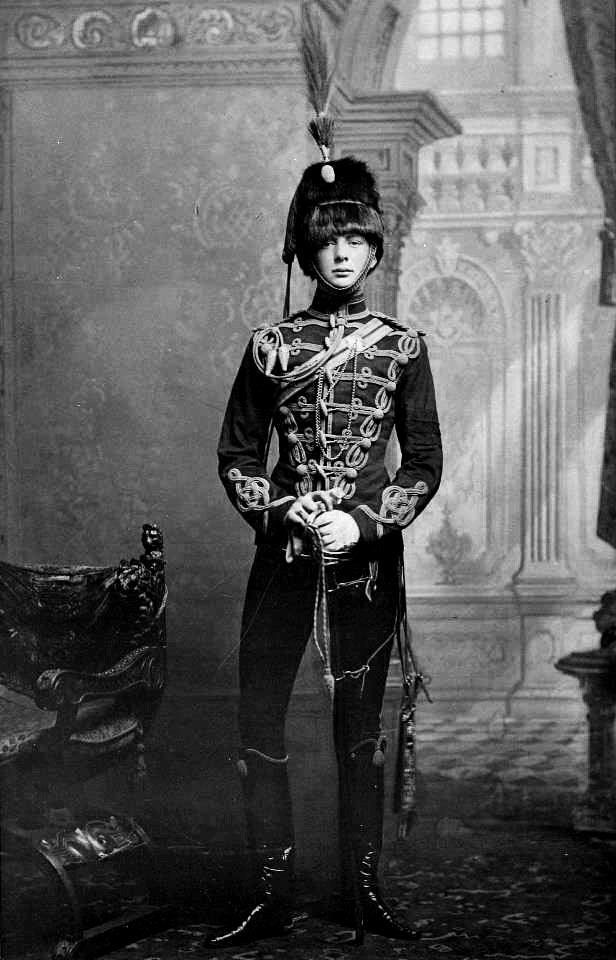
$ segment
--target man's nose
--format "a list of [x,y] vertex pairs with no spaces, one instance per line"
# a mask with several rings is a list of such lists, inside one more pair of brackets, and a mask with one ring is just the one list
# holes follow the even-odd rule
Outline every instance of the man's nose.
[[343,238],[339,238],[336,243],[335,250],[335,260],[343,260],[347,258],[348,254],[348,250],[347,245]]

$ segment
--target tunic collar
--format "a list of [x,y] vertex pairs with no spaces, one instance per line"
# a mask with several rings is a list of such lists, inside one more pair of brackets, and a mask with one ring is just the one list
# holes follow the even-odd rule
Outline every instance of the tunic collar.
[[347,300],[331,296],[328,292],[317,289],[308,311],[310,315],[318,319],[328,319],[333,316],[348,321],[358,321],[364,319],[370,315],[363,292],[359,292]]

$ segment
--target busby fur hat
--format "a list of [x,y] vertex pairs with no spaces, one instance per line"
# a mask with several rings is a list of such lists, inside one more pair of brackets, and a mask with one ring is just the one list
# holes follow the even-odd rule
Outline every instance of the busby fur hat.
[[317,250],[336,234],[353,232],[365,236],[375,248],[375,267],[383,255],[383,224],[380,198],[373,174],[364,162],[351,156],[330,160],[330,153],[333,148],[334,121],[329,109],[335,71],[335,61],[318,17],[312,10],[310,2],[302,5],[300,50],[307,84],[308,97],[315,114],[307,127],[321,152],[322,162],[312,164],[304,172],[292,200],[288,215],[282,258],[287,265],[287,278],[284,308],[284,316],[289,314],[292,263],[296,256],[303,272],[314,277],[313,261]]
[[296,255],[302,271],[310,276],[313,272],[312,265],[316,251],[336,234],[354,232],[366,237],[375,247],[377,264],[383,255],[383,224],[380,197],[373,174],[364,162],[352,156],[348,156],[325,163],[314,163],[304,171],[290,206],[282,258],[285,263],[290,264]]

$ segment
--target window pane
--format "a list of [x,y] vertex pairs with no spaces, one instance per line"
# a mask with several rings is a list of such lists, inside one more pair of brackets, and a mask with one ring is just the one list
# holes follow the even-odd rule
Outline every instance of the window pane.
[[484,37],[484,46],[486,55],[494,57],[503,55],[504,46],[503,43],[503,34],[486,34]]
[[460,27],[460,14],[457,12],[451,12],[441,14],[441,31],[444,33],[455,33],[459,31]]
[[482,0],[462,0],[462,4],[463,8],[468,9],[476,9],[482,6]]
[[446,58],[453,58],[459,56],[460,51],[459,36],[444,36],[441,41],[441,55]]
[[438,33],[438,14],[429,14],[421,14],[419,18],[419,28],[420,34],[426,35],[427,34],[434,34]]
[[433,10],[437,9],[438,0],[421,0],[420,7],[420,11],[429,10]]
[[463,26],[464,32],[481,31],[482,27],[482,23],[481,14],[478,12],[465,12],[463,15]]
[[453,9],[454,10],[458,9],[459,5],[459,0],[440,0],[440,6],[442,10],[449,10]]
[[462,49],[464,57],[475,58],[479,58],[481,51],[481,39],[479,35],[465,35],[462,40]]
[[436,38],[432,38],[428,39],[420,39],[418,43],[418,56],[421,61],[434,60],[437,58],[438,50],[438,42]]
[[500,30],[503,26],[503,12],[498,10],[486,11],[484,14],[484,27],[486,31]]
[[484,0],[484,5],[487,7],[503,9],[503,0]]

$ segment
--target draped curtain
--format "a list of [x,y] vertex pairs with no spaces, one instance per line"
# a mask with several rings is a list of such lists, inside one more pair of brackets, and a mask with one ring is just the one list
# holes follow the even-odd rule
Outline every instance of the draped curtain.
[[600,304],[610,306],[616,305],[616,257],[615,244],[616,208],[616,0],[560,0],[563,14],[568,49],[577,88],[583,121],[590,147],[595,171],[603,196],[605,207],[605,224],[602,233],[602,266]]
[[[605,223],[601,232],[602,252],[600,291],[600,305],[616,307],[616,0],[560,0],[564,21],[568,49],[578,93],[582,116],[594,164],[595,173],[602,192],[605,208]],[[616,549],[616,336],[611,359],[604,453],[597,534]]]

